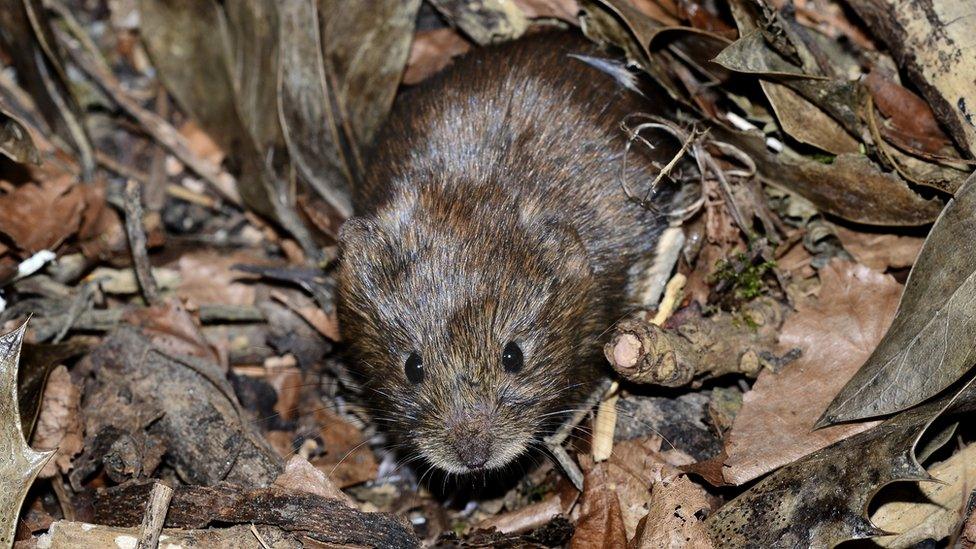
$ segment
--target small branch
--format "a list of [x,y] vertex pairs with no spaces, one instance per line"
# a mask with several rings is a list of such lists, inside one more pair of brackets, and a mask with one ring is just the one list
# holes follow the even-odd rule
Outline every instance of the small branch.
[[155,483],[152,489],[141,526],[141,533],[136,549],[157,549],[159,542],[159,537],[162,530],[173,494],[173,489],[161,483]]
[[720,313],[713,316],[690,319],[676,328],[664,328],[642,320],[628,320],[620,323],[613,338],[604,348],[605,356],[617,372],[626,379],[636,383],[678,387],[731,373],[738,373],[754,377],[765,367],[776,369],[796,358],[799,353],[792,351],[780,357],[774,353],[778,330],[784,315],[784,306],[772,299],[759,299],[746,305],[740,314]]
[[133,267],[144,298],[149,305],[155,305],[160,304],[159,289],[151,270],[151,265],[148,258],[147,241],[143,220],[143,210],[140,195],[140,186],[136,181],[130,180],[126,183],[123,202],[125,215],[125,225],[133,261]]

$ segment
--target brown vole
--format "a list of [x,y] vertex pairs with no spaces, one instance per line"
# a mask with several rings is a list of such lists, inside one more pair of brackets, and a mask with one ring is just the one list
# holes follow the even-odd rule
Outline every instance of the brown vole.
[[[626,139],[619,125],[626,115],[658,107],[570,54],[594,54],[596,48],[567,33],[553,33],[475,52],[399,100],[377,142],[365,183],[355,200],[358,215],[341,228],[337,311],[355,365],[377,407],[376,419],[417,457],[452,474],[501,468],[534,445],[591,391],[602,363],[601,337],[632,303],[629,286],[637,271],[646,266],[666,220],[626,199],[619,180]],[[629,154],[627,181],[649,184],[658,172],[645,157]]]

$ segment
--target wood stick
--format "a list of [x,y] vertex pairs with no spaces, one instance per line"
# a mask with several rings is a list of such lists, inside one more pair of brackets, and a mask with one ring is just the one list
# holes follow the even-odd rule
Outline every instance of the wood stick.
[[157,482],[153,486],[141,525],[141,532],[136,549],[156,549],[159,544],[159,537],[162,530],[173,494],[173,489],[162,483]]

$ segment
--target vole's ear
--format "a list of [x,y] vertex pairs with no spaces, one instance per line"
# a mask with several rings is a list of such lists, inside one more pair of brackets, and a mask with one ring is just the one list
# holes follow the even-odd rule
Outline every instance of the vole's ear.
[[341,225],[338,236],[338,242],[340,261],[355,263],[371,255],[371,251],[375,249],[377,244],[382,237],[377,220],[371,217],[360,216],[348,219]]
[[555,218],[546,218],[539,221],[542,230],[538,232],[540,236],[539,244],[543,260],[554,269],[560,278],[575,278],[593,275],[592,266],[589,254],[577,230],[569,224]]

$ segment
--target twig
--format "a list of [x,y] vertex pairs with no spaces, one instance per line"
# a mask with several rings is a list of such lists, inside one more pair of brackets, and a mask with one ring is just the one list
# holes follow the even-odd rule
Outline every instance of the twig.
[[270,549],[270,548],[258,531],[254,523],[250,523],[250,530],[256,539],[263,549]]
[[158,482],[153,486],[141,525],[141,533],[136,549],[156,549],[159,544],[159,539],[173,494],[173,489],[164,484]]
[[583,474],[578,465],[563,447],[562,443],[566,440],[572,431],[602,398],[612,384],[610,379],[604,378],[598,385],[579,409],[574,414],[571,418],[560,426],[557,431],[543,439],[544,444],[561,467],[571,482],[578,490],[583,491]]
[[211,162],[195,154],[191,149],[188,142],[174,127],[154,113],[144,108],[127,93],[115,76],[102,65],[93,60],[91,52],[84,52],[80,46],[66,36],[61,42],[79,68],[83,71],[123,110],[139,123],[145,131],[174,155],[185,165],[211,185],[215,192],[224,199],[238,206],[242,204],[240,197],[236,194],[233,176]]
[[136,181],[130,180],[126,183],[123,202],[125,215],[125,225],[133,261],[133,267],[144,298],[149,305],[155,305],[160,302],[158,286],[151,270],[151,265],[148,258],[147,241],[143,220],[143,210],[140,195],[140,186]]

